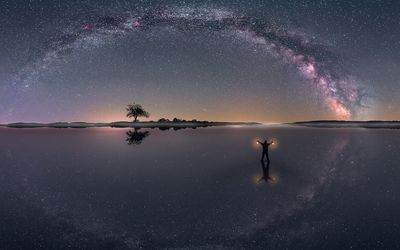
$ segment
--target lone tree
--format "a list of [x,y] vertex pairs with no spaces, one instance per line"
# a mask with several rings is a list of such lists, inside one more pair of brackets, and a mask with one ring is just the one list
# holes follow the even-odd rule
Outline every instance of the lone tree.
[[143,108],[140,104],[136,104],[135,103],[131,104],[128,104],[127,109],[126,107],[127,115],[125,115],[129,118],[134,118],[134,122],[137,122],[137,118],[140,117],[144,117],[148,118],[150,115],[147,111],[143,109]]

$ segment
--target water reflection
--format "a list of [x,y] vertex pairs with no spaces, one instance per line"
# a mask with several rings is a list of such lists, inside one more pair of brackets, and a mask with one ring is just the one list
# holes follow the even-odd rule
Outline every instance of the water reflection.
[[126,132],[126,139],[125,139],[128,145],[137,145],[141,144],[144,139],[151,134],[150,133],[149,131],[140,132],[139,129],[135,129],[134,131],[130,130],[131,131]]
[[262,171],[263,175],[262,176],[258,181],[259,184],[263,180],[268,183],[275,184],[277,182],[277,178],[273,176],[271,176],[269,170],[270,172],[270,160],[269,162],[268,160],[266,165],[265,162],[261,160],[260,162],[262,167]]
[[[396,151],[382,150],[387,144],[400,145],[400,137],[391,131],[381,131],[347,130],[330,130],[267,127],[236,130],[229,128],[213,128],[195,131],[151,131],[143,128],[138,131],[98,129],[56,131],[51,129],[29,130],[0,129],[0,201],[0,216],[7,226],[0,230],[0,249],[30,248],[83,248],[95,249],[116,248],[124,249],[153,248],[223,248],[264,249],[299,248],[320,249],[327,246],[349,248],[346,242],[360,242],[358,248],[372,245],[378,237],[392,236],[392,242],[398,243],[394,229],[400,222],[396,213],[400,208],[398,198],[400,171],[392,165],[400,160]],[[244,145],[261,133],[275,134],[280,146],[278,150],[270,152],[271,164],[260,162],[260,145],[257,151]],[[133,142],[145,141],[132,151],[127,145],[126,137]],[[338,233],[344,226],[349,226],[346,234]],[[171,140],[175,138],[180,140],[171,147]],[[360,223],[359,214],[366,217]],[[370,228],[365,233],[358,228]],[[388,222],[377,226],[376,221]],[[253,185],[260,180],[259,188]],[[343,240],[334,237],[348,237]]]
[[[144,139],[150,135],[150,132],[148,131],[142,131],[144,132],[138,131],[142,128],[136,128],[132,131],[131,129],[130,131],[126,132],[126,136],[125,141],[126,141],[128,145],[140,145]],[[166,126],[158,127],[159,130],[164,131],[168,131],[172,129],[172,131],[174,131],[191,128],[191,129],[195,129],[198,127],[208,127],[205,125],[201,126],[180,126],[170,127]],[[153,127],[150,129],[154,129],[154,127]]]
[[267,161],[267,166],[263,160],[261,160],[260,163],[261,163],[263,176],[260,178],[258,182],[261,182],[263,180],[267,182],[271,180],[272,180],[269,175],[269,171],[270,163],[271,162]]
[[183,129],[187,129],[189,128],[193,129],[197,129],[197,127],[208,127],[206,126],[176,126],[174,127],[164,126],[162,127],[158,127],[159,130],[164,131],[170,130],[171,128],[175,131]]

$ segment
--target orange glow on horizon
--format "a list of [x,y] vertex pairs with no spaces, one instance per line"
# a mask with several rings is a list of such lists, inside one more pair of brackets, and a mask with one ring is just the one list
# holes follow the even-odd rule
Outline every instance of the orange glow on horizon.
[[[162,110],[156,111],[150,107],[143,105],[151,114],[149,118],[139,118],[140,121],[156,121],[161,118],[166,118],[171,120],[175,117],[181,119],[190,120],[195,119],[200,121],[204,120],[208,121],[225,122],[248,122],[271,123],[278,124],[299,121],[333,119],[351,119],[350,112],[343,107],[332,102],[332,106],[336,106],[336,112],[321,116],[308,112],[303,114],[298,112],[294,114],[287,112],[266,115],[264,111],[255,109],[241,113],[223,109],[216,109],[211,112],[203,113],[205,112],[191,112],[198,108],[194,107],[189,111],[179,110]],[[125,116],[125,106],[118,105],[112,106],[100,107],[95,110],[82,110],[81,113],[83,118],[75,118],[70,121],[101,122],[130,121],[133,120]]]

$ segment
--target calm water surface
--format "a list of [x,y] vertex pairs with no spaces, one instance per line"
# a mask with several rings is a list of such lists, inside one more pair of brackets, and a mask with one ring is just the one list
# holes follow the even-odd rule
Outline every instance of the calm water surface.
[[[64,249],[68,248],[95,249],[187,249],[279,249],[283,248],[332,249],[400,248],[399,236],[400,232],[400,130],[324,129],[285,127],[226,127],[162,131],[158,130],[138,130],[101,128],[89,129],[0,129],[0,249],[24,248],[29,249]],[[253,141],[257,138],[273,138],[278,142],[270,152],[271,164],[266,179],[260,162],[261,150]]]

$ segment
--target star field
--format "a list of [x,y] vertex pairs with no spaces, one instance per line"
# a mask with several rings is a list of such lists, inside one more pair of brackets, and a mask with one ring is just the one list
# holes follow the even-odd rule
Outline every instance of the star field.
[[77,1],[65,3],[60,1],[31,1],[25,4],[5,0],[2,4],[2,13],[0,75],[0,122],[29,121],[108,121],[124,119],[123,108],[127,103],[134,101],[141,103],[153,114],[152,119],[175,116],[186,118],[221,120],[287,121],[313,119],[396,119],[398,112],[392,107],[399,103],[396,94],[400,92],[399,75],[395,68],[399,60],[400,33],[393,28],[400,23],[396,13],[399,4],[389,1],[370,1],[363,3],[352,1],[320,1],[313,5],[300,1],[236,1],[232,2],[218,1],[193,2],[177,1],[144,1],[137,3],[126,1],[103,2],[95,1]]

